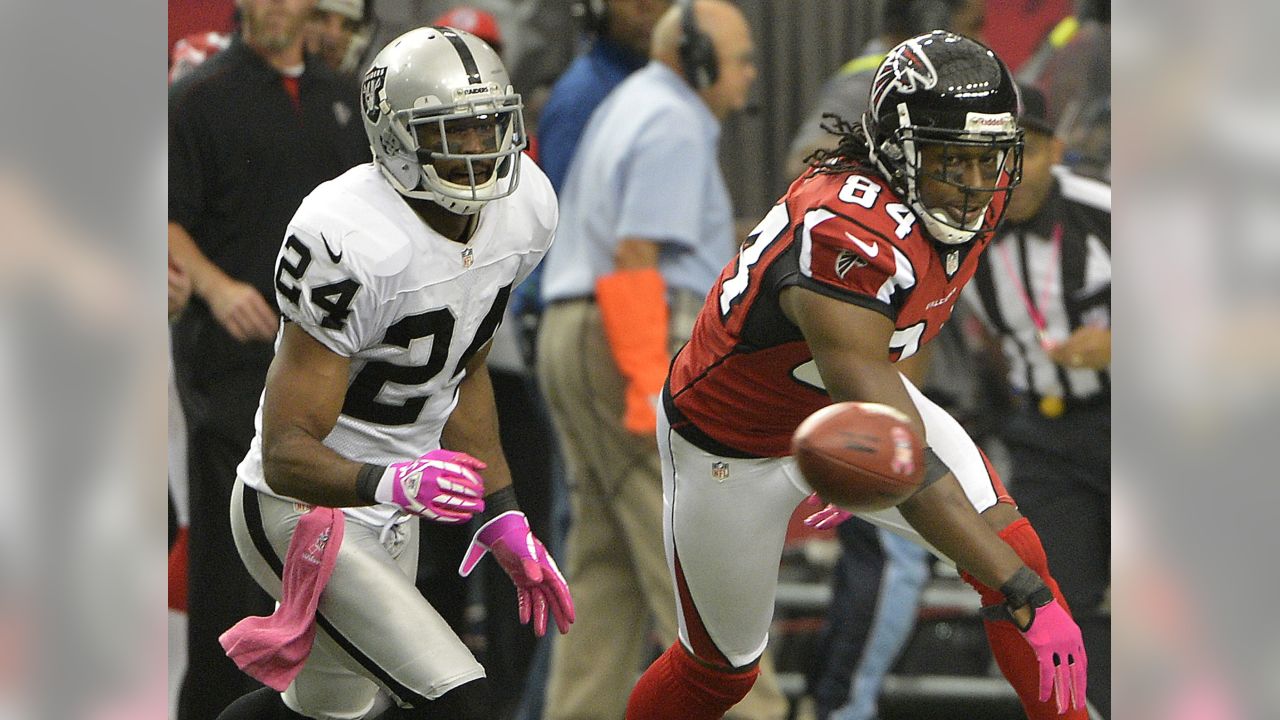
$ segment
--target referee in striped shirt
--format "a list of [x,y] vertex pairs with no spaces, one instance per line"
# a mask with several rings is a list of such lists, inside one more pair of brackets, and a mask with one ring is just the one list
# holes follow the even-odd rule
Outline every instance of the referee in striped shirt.
[[1022,179],[1009,204],[1003,224],[964,295],[1000,346],[1015,399],[1015,409],[999,435],[1009,450],[1012,467],[1009,488],[1020,508],[1040,534],[1062,590],[1082,630],[1089,658],[1088,696],[1093,705],[1109,717],[1110,630],[1109,615],[1101,611],[1110,582],[1110,386],[1111,334],[1110,186],[1074,174],[1059,165],[1064,147],[1047,122],[1043,94],[1024,86],[1021,122],[1027,136]]

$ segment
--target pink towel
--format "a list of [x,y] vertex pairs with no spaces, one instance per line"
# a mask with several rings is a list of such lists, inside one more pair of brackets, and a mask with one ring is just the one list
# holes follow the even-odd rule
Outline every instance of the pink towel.
[[333,571],[344,532],[344,519],[341,510],[316,507],[300,517],[284,562],[282,601],[274,613],[267,617],[252,616],[241,621],[220,636],[219,641],[227,654],[244,672],[277,691],[284,691],[300,671],[311,650],[316,630],[315,616],[320,596]]

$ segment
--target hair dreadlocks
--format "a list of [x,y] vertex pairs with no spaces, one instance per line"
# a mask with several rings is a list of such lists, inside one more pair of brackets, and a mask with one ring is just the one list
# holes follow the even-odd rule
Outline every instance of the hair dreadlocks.
[[871,166],[869,161],[870,145],[861,123],[850,123],[841,116],[833,113],[823,113],[821,127],[825,131],[839,138],[839,142],[834,149],[819,148],[804,158],[804,162],[815,169],[815,173],[837,174]]

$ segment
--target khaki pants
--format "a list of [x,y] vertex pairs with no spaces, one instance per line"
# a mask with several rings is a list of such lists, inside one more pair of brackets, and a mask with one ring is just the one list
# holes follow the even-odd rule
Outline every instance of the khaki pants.
[[[610,354],[598,308],[592,300],[555,303],[544,313],[538,343],[538,372],[564,452],[570,485],[573,520],[567,541],[565,567],[578,617],[569,635],[557,637],[553,652],[545,713],[546,720],[622,720],[630,691],[649,658],[651,635],[665,648],[677,640],[676,597],[664,551],[662,521],[662,476],[655,438],[633,436],[622,427],[624,383]],[[770,655],[766,652],[755,688],[726,717],[741,720],[782,720],[789,707],[778,686]],[[703,298],[688,295],[672,301],[671,352],[687,339]]]

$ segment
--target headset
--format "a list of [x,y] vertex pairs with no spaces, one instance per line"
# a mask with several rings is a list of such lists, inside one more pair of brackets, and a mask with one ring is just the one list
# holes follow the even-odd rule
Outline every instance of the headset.
[[682,36],[679,46],[679,55],[685,76],[695,90],[703,90],[715,83],[718,78],[718,64],[715,47],[711,40],[698,26],[695,20],[693,6],[694,0],[681,0],[681,18]]

